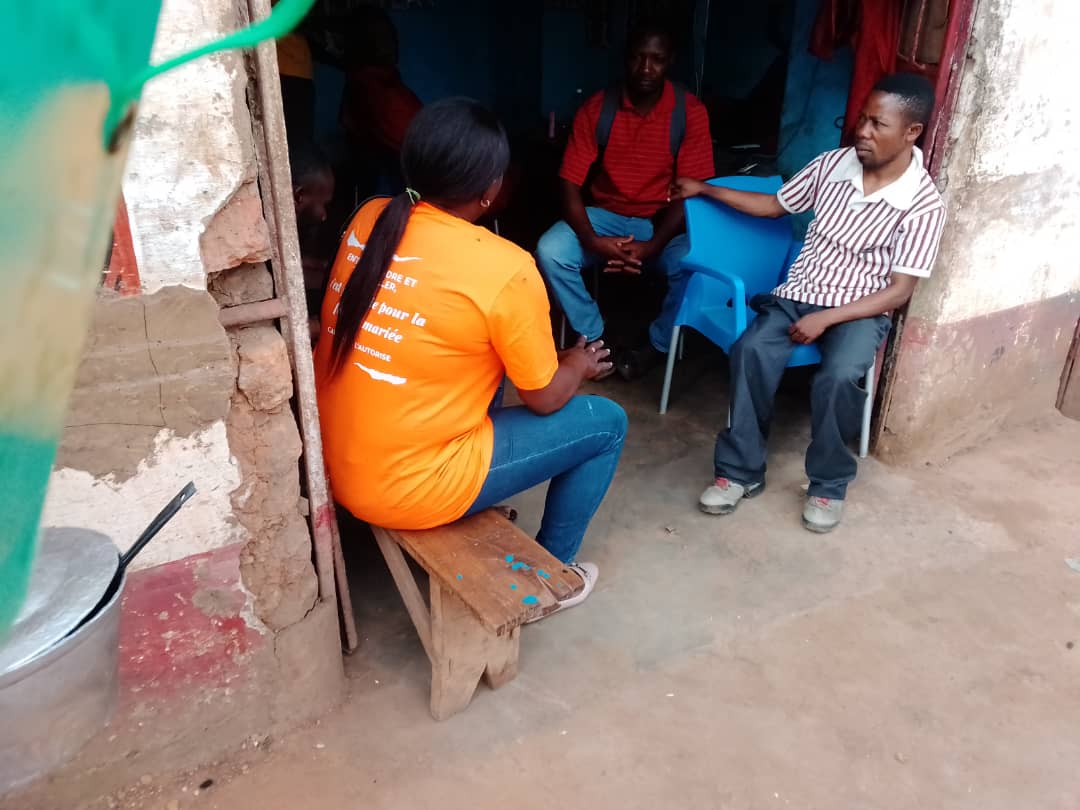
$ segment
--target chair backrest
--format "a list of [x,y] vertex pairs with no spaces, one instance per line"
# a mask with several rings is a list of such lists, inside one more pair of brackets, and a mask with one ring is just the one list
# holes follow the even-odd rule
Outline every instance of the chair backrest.
[[[790,218],[769,219],[749,216],[708,198],[698,197],[687,201],[685,205],[688,234],[691,248],[683,263],[689,267],[716,268],[742,278],[748,298],[772,289],[783,271],[792,241]],[[782,185],[780,177],[731,176],[710,180],[709,184],[745,191],[775,193]]]

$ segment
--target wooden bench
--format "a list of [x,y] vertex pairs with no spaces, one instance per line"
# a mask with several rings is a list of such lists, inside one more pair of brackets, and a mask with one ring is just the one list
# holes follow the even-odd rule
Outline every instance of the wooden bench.
[[[512,680],[517,675],[520,625],[555,611],[558,602],[583,588],[580,578],[499,513],[490,510],[446,526],[422,531],[402,531],[371,527],[432,666],[430,712],[436,720],[444,720],[467,707],[482,676],[493,690]],[[402,548],[428,573],[430,598],[426,604]]]

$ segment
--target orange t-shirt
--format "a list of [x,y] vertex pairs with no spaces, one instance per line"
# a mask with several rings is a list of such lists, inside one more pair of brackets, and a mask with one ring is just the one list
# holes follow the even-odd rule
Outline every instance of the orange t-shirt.
[[505,373],[519,389],[534,390],[548,386],[558,368],[545,287],[530,254],[486,230],[422,202],[414,208],[391,266],[340,373],[330,375],[331,346],[338,302],[377,217],[388,201],[380,198],[364,206],[349,225],[334,264],[322,312],[324,334],[315,351],[316,386],[326,461],[335,499],[360,519],[388,528],[421,529],[445,524],[460,518],[475,501],[489,471],[493,447],[493,426],[487,410]]

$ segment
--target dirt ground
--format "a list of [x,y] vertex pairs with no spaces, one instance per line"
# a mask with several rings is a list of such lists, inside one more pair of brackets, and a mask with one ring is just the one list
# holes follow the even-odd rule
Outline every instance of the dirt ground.
[[[347,662],[350,697],[334,715],[282,737],[252,741],[229,762],[164,782],[142,783],[90,806],[219,810],[539,808],[893,809],[1052,810],[1080,809],[1080,579],[1064,560],[1080,556],[1080,424],[1051,414],[937,467],[891,468],[868,459],[850,492],[846,523],[832,535],[816,536],[800,528],[802,457],[809,433],[804,390],[796,381],[782,397],[774,436],[767,492],[726,518],[698,513],[695,498],[710,479],[712,440],[725,409],[721,368],[691,361],[679,370],[670,413],[657,416],[658,377],[632,387],[613,381],[601,387],[628,407],[632,429],[618,477],[580,555],[600,566],[599,589],[586,605],[524,630],[520,677],[497,693],[481,686],[469,710],[440,724],[427,715],[429,667],[382,561],[368,548],[350,549],[350,572],[363,645]],[[516,503],[527,531],[537,526],[543,492],[529,492]]]

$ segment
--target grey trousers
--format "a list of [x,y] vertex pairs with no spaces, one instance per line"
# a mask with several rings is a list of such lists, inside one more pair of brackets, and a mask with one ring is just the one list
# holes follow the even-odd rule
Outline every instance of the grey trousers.
[[[795,347],[788,334],[789,327],[802,317],[825,308],[769,295],[756,296],[750,304],[759,314],[731,350],[731,427],[717,436],[714,461],[716,475],[744,485],[764,482],[766,470],[766,443],[773,412],[774,398],[788,360]],[[859,385],[892,323],[885,315],[838,324],[825,331],[817,342],[823,360],[813,379],[811,391],[812,439],[806,454],[805,467],[810,482],[809,495],[842,500],[857,471],[857,460],[847,443],[859,433],[866,394]]]

